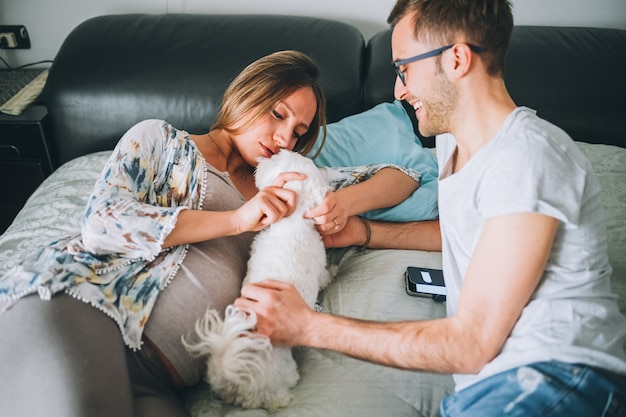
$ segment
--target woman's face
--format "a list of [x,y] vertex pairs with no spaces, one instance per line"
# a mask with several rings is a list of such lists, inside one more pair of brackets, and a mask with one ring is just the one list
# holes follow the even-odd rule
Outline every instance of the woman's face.
[[262,118],[248,130],[241,134],[233,137],[239,151],[244,159],[252,166],[256,166],[258,157],[270,157],[282,149],[292,150],[295,146],[298,139],[307,132],[315,116],[317,108],[315,96],[311,87],[302,87],[276,104],[270,113]]

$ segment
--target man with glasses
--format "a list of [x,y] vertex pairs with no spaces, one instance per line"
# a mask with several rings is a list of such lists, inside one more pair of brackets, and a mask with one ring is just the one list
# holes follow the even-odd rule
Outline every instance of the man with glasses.
[[[564,131],[539,118],[532,109],[516,106],[508,93],[503,78],[504,62],[513,27],[511,7],[508,0],[398,0],[387,21],[393,26],[392,49],[396,72],[395,97],[411,104],[419,122],[419,131],[425,136],[437,135],[440,223],[385,224],[371,221],[370,247],[429,249],[440,245],[447,290],[447,319],[396,323],[367,322],[317,313],[306,307],[293,287],[273,281],[245,287],[237,305],[255,310],[260,319],[257,328],[276,344],[309,346],[334,350],[362,359],[395,367],[455,374],[456,392],[442,401],[441,416],[626,416],[626,357],[623,347],[626,336],[626,323],[611,292],[606,235],[598,182],[588,161]],[[342,232],[325,238],[329,247],[363,243],[366,231],[359,219],[351,219]]]

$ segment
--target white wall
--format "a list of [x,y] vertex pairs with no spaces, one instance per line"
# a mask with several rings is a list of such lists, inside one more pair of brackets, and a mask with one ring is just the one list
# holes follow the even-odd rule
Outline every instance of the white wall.
[[[386,18],[396,0],[321,0],[305,1],[283,0],[0,0],[0,24],[9,25],[22,24],[26,26],[31,39],[31,50],[0,50],[0,56],[14,66],[54,58],[64,38],[77,25],[88,18],[104,14],[111,14],[141,12],[148,13],[262,13],[304,15],[336,19],[350,23],[361,29],[366,40],[379,31],[387,28]],[[608,27],[626,29],[626,0],[512,0],[516,24]]]

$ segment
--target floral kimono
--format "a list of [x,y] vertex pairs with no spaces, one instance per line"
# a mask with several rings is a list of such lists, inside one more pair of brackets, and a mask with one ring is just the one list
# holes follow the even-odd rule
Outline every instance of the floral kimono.
[[56,292],[63,291],[100,309],[117,322],[128,346],[134,349],[141,347],[141,334],[158,294],[175,274],[187,250],[187,244],[162,250],[162,243],[173,228],[178,214],[184,208],[199,209],[203,200],[205,161],[186,132],[177,130],[163,121],[149,120],[135,125],[122,138],[109,159],[89,199],[81,225],[81,234],[56,241],[39,251],[31,258],[24,261],[0,279],[0,299],[16,299],[38,291],[42,299],[48,299]]

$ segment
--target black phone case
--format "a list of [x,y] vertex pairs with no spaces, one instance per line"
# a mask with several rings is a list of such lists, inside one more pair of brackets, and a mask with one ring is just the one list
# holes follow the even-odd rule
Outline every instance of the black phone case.
[[429,268],[415,267],[407,267],[405,275],[406,287],[406,291],[409,295],[427,297],[432,298],[436,301],[441,302],[446,300],[446,296],[445,283],[442,270]]

